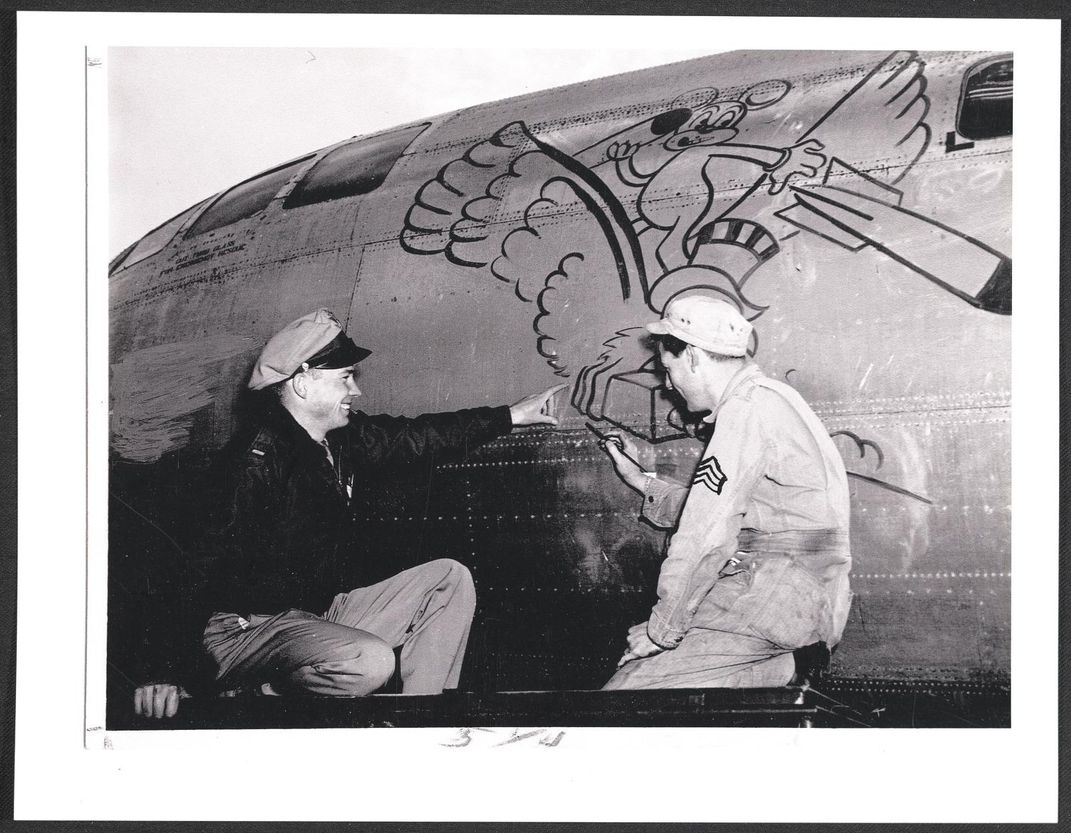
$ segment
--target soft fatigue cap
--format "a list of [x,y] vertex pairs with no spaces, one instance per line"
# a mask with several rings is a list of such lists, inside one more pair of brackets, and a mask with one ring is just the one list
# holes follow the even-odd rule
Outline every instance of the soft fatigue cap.
[[716,354],[737,357],[744,357],[753,327],[740,313],[727,302],[707,296],[691,295],[672,300],[666,307],[661,320],[646,325],[647,330],[653,334],[674,336],[680,340]]
[[319,309],[291,322],[269,339],[254,366],[248,385],[249,389],[258,390],[289,378],[305,364],[312,368],[343,368],[356,364],[368,356],[371,351],[357,346],[345,333],[336,317],[328,309]]

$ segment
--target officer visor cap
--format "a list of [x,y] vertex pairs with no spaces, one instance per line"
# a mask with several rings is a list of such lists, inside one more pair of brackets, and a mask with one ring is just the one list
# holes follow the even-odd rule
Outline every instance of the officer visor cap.
[[337,318],[328,309],[319,309],[289,323],[268,340],[255,364],[247,387],[258,390],[289,378],[305,364],[312,368],[340,368],[352,366],[370,355],[371,351],[356,345],[345,333]]
[[686,295],[674,299],[667,304],[661,320],[646,325],[647,331],[659,335],[672,335],[684,342],[714,353],[726,356],[739,357],[746,355],[747,347],[753,327],[732,305],[725,301],[705,295]]

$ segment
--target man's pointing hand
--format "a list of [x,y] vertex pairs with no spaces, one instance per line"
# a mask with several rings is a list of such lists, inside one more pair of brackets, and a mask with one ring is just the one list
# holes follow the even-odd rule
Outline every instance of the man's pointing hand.
[[553,397],[567,385],[559,384],[539,393],[530,395],[510,406],[511,418],[514,426],[534,425],[541,424],[558,425],[559,421],[554,414],[554,406]]

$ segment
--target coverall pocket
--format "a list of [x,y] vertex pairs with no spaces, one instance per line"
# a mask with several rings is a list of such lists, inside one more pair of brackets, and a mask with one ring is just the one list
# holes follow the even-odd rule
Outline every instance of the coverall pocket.
[[789,555],[780,555],[762,560],[753,573],[754,610],[749,629],[755,634],[785,649],[795,649],[822,639],[832,615],[828,595],[821,581]]
[[[737,601],[748,592],[751,584],[751,575],[745,568],[734,572],[721,573],[701,602],[701,621],[696,624],[704,624],[714,621],[722,620],[731,613]],[[722,621],[724,627],[726,623]]]

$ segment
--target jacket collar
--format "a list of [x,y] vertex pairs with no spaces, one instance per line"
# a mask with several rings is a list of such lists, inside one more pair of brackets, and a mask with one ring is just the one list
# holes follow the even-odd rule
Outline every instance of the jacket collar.
[[294,418],[287,409],[277,402],[271,402],[265,409],[261,419],[262,426],[269,429],[284,443],[298,452],[305,454],[313,454],[323,458],[323,449]]
[[716,407],[706,416],[702,418],[703,422],[710,423],[714,422],[719,411],[746,382],[762,374],[761,368],[752,360],[748,360],[730,379]]

